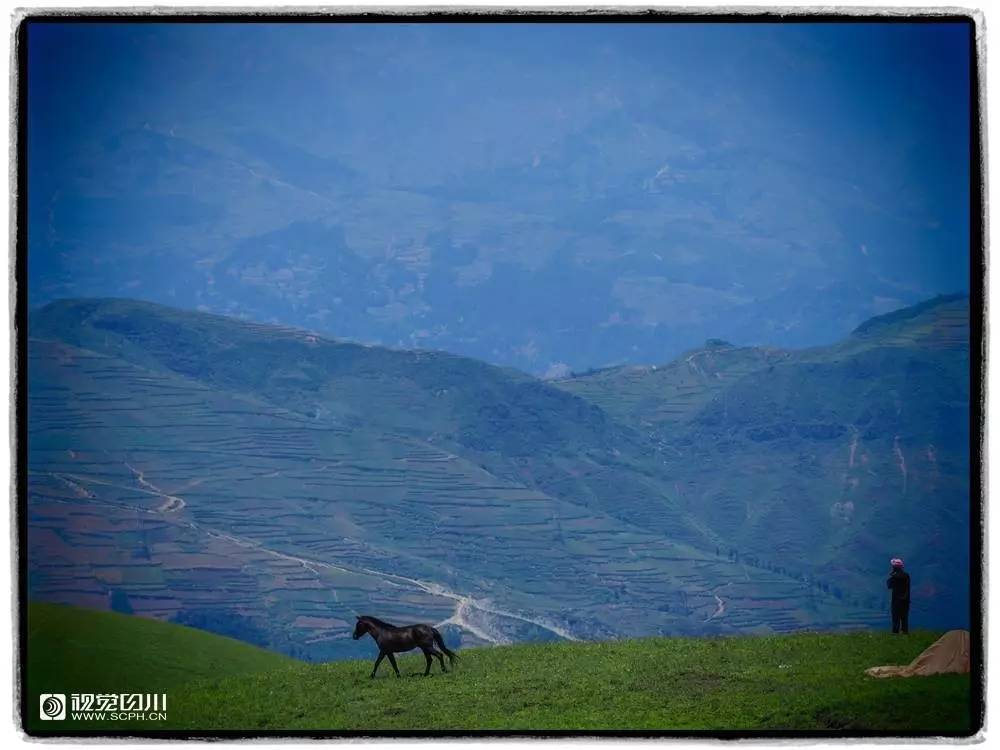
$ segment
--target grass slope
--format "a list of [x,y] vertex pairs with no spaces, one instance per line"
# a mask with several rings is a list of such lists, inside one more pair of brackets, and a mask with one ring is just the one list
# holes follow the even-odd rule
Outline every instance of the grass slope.
[[309,666],[223,638],[151,620],[34,604],[30,609],[29,688],[33,702],[39,690],[169,692],[168,724],[29,724],[30,729],[237,730],[626,730],[882,730],[892,732],[964,733],[969,729],[969,676],[961,675],[876,681],[862,672],[871,665],[907,663],[941,634],[922,631],[903,638],[885,633],[819,634],[726,638],[643,639],[598,643],[535,644],[464,650],[453,673],[422,678],[423,658],[414,654],[399,659],[403,679],[393,677],[387,664],[376,680],[369,679],[370,660]]
[[28,643],[26,669],[29,714],[26,718],[29,728],[52,729],[54,722],[37,721],[38,696],[43,693],[96,693],[163,692],[201,678],[245,675],[252,672],[273,671],[298,663],[293,659],[234,640],[191,628],[144,618],[52,604],[30,603],[28,611]]
[[719,638],[647,639],[601,643],[526,645],[465,651],[455,673],[422,678],[422,656],[402,660],[403,680],[386,674],[372,682],[368,677],[370,664],[349,662],[201,683],[175,702],[180,725],[191,728],[428,729],[559,730],[641,729],[650,730],[876,730],[960,732],[968,727],[969,678],[961,675],[882,682],[863,675],[865,667],[885,663],[907,663],[938,636],[925,632],[906,638],[867,634]]

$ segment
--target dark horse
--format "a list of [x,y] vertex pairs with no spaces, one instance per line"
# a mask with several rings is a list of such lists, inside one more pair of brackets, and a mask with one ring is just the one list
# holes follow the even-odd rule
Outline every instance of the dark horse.
[[[441,664],[442,672],[447,672],[441,651],[448,656],[453,667],[456,655],[445,646],[441,635],[434,627],[424,624],[397,627],[371,616],[358,616],[353,636],[356,641],[368,632],[378,644],[379,652],[371,677],[374,678],[377,670],[383,658],[387,656],[398,678],[400,674],[393,653],[408,651],[419,647],[424,653],[426,660],[425,676],[429,675],[432,663],[432,657],[437,657]],[[435,648],[435,642],[440,650]]]

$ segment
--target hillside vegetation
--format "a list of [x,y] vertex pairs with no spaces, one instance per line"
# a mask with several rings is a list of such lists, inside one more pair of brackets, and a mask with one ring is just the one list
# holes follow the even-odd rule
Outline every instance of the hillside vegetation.
[[297,663],[293,659],[234,640],[195,629],[149,619],[66,606],[33,602],[29,604],[27,616],[27,655],[25,674],[30,726],[53,727],[50,722],[37,722],[38,695],[45,693],[95,693],[167,692],[200,678],[243,675],[256,672],[272,672]]
[[[140,618],[34,606],[30,613],[35,624],[29,640],[29,711],[34,709],[38,689],[92,690],[169,692],[167,724],[64,723],[45,722],[41,729],[87,728],[212,730],[567,730],[584,732],[605,729],[671,730],[860,731],[963,733],[969,728],[969,677],[964,675],[888,680],[869,679],[862,671],[872,665],[907,663],[941,634],[923,631],[904,638],[885,633],[803,634],[763,637],[647,639],[594,643],[549,643],[463,650],[453,672],[423,678],[423,657],[410,655],[398,659],[403,678],[392,676],[387,664],[375,680],[370,680],[371,659],[308,666],[210,635]],[[51,652],[81,669],[53,672]]]
[[664,366],[616,368],[558,381],[557,385],[596,404],[661,447],[664,473],[674,478],[678,505],[730,545],[726,557],[751,567],[807,579],[813,588],[855,605],[876,607],[881,598],[871,583],[885,571],[888,555],[903,557],[914,571],[916,616],[941,628],[964,623],[968,607],[969,531],[969,298],[952,294],[870,320],[837,345],[794,351],[711,343]]
[[889,556],[903,556],[914,575],[914,626],[948,628],[968,625],[969,454],[968,299],[946,298],[875,322],[834,346],[793,352],[733,346],[720,339],[665,366],[607,370],[554,383],[452,354],[361,346],[290,329],[121,299],[62,301],[31,312],[29,352],[29,560],[33,598],[131,612],[202,627],[313,661],[351,657],[356,651],[347,637],[355,614],[374,614],[392,622],[431,621],[458,645],[661,635],[717,635],[873,627],[888,616],[884,576]]

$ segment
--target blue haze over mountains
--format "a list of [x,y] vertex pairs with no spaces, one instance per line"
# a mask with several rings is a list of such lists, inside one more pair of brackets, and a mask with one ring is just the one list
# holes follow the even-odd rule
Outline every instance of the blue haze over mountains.
[[32,307],[66,297],[128,297],[304,328],[345,339],[405,348],[441,349],[546,376],[613,365],[664,362],[713,336],[745,344],[800,346],[835,343],[866,319],[940,294],[968,289],[968,45],[965,25],[874,23],[843,25],[390,24],[386,25],[34,25],[29,32],[29,276]]
[[571,25],[54,25],[29,28],[28,575],[31,598],[122,611],[195,625],[309,659],[356,658],[352,616],[368,611],[391,621],[432,621],[460,646],[531,640],[884,627],[886,560],[902,555],[914,573],[914,625],[937,628],[969,626],[969,320],[969,164],[967,27],[941,24]]

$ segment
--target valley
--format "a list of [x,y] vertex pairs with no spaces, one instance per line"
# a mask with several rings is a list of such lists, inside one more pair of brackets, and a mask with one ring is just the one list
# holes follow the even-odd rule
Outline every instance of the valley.
[[360,346],[300,331],[124,300],[79,300],[54,303],[31,313],[29,349],[29,586],[32,599],[123,611],[200,627],[309,660],[349,659],[365,649],[348,637],[356,614],[373,614],[393,622],[434,621],[461,646],[536,640],[592,640],[635,636],[756,633],[883,626],[886,545],[913,560],[920,588],[914,611],[928,627],[961,626],[968,618],[968,472],[967,300],[962,297],[872,325],[833,347],[792,352],[733,347],[717,341],[662,367],[613,369],[551,382],[455,355]]

